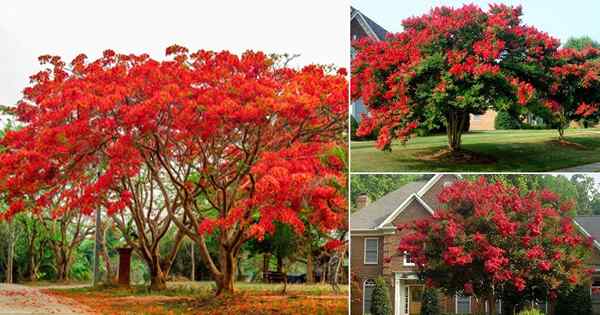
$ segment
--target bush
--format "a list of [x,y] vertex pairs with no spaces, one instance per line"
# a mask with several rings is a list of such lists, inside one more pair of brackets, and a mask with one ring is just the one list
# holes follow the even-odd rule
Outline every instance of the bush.
[[370,310],[372,315],[392,315],[392,308],[388,290],[388,286],[383,277],[376,278],[376,280],[374,289],[372,295],[372,301]]
[[440,311],[438,299],[438,292],[435,288],[431,288],[425,287],[422,298],[422,305],[420,315],[439,315]]
[[579,285],[566,294],[560,294],[557,300],[556,305],[556,314],[573,315],[592,315],[592,303],[589,288],[581,285]]
[[[536,309],[531,309],[527,310],[524,310],[518,313],[518,315],[542,315],[544,314],[540,311]],[[556,313],[559,314],[563,314],[561,313]],[[566,313],[565,315],[567,315]]]
[[521,129],[522,124],[519,120],[519,119],[515,117],[508,112],[504,111],[499,111],[495,119],[495,129],[500,130],[517,129]]

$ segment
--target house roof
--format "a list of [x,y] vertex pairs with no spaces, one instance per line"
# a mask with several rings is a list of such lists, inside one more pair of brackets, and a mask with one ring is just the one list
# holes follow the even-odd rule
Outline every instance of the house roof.
[[417,193],[420,189],[426,185],[428,181],[424,180],[425,181],[414,181],[402,186],[398,189],[387,194],[363,208],[351,214],[350,219],[351,230],[362,230],[375,229],[388,217],[406,201],[412,195]]
[[576,216],[575,221],[585,232],[595,240],[596,245],[600,250],[600,216],[596,215],[597,216]]
[[354,8],[351,5],[351,19],[357,18],[358,17],[362,18],[367,25],[374,34],[376,35],[378,40],[381,40],[385,39],[385,38],[388,33],[389,32],[368,17],[358,10]]

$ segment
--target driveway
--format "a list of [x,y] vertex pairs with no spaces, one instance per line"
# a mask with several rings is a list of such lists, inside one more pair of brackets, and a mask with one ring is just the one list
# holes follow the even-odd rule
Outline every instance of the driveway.
[[55,297],[43,293],[40,288],[29,287],[15,284],[8,284],[0,283],[0,315],[9,314],[93,314],[90,310],[80,305],[74,300],[62,298],[59,300]]
[[585,173],[600,172],[600,163],[590,163],[592,164],[587,164],[569,168],[561,169],[552,172],[571,173]]

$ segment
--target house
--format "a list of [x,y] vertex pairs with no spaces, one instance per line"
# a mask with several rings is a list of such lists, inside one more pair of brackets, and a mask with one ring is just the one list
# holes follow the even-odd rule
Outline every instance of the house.
[[[351,7],[350,20],[351,18],[350,29],[350,33],[351,41],[357,40],[365,37],[369,37],[378,41],[384,40],[388,32],[382,27],[355,8]],[[360,113],[366,113],[367,111],[362,101],[359,100],[352,103],[350,113],[359,122],[361,118]],[[355,52],[353,48],[351,48],[351,58],[354,59]]]
[[[440,205],[437,197],[443,188],[457,180],[460,176],[451,174],[439,174],[430,179],[411,182],[371,203],[364,195],[357,199],[357,211],[350,216],[351,236],[351,270],[362,286],[361,294],[357,296],[352,292],[351,314],[355,315],[368,314],[372,290],[375,279],[380,276],[384,277],[388,283],[395,315],[419,314],[421,306],[421,296],[424,286],[418,277],[414,265],[407,256],[395,255],[396,249],[405,232],[399,232],[395,229],[396,225],[431,216]],[[440,301],[443,312],[459,314],[484,313],[488,306],[469,297],[457,295],[452,297],[443,297]],[[600,314],[600,243],[595,242],[595,250],[589,262],[596,271],[591,289],[595,312],[594,314]],[[584,234],[600,239],[600,216],[582,216],[576,218],[576,224]],[[496,306],[499,315],[501,310],[501,301]],[[547,305],[541,305],[541,309],[547,309]],[[384,256],[393,258],[384,260]]]

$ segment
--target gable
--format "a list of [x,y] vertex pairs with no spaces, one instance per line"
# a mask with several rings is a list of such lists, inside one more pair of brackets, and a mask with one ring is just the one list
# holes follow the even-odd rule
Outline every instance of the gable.
[[394,228],[400,222],[409,222],[419,218],[431,216],[433,214],[433,210],[416,194],[413,194],[402,204],[389,216],[380,224],[378,228]]
[[433,177],[430,182],[418,192],[419,195],[424,202],[431,208],[435,211],[435,210],[439,209],[441,205],[438,200],[438,196],[448,183],[452,183],[460,179],[459,175],[451,174],[439,174]]

